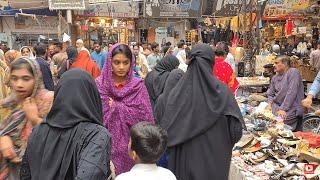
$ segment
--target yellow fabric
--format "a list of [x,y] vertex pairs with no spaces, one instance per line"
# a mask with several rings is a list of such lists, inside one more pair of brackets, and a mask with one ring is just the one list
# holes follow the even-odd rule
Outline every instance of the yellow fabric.
[[8,78],[7,77],[8,72],[8,68],[4,61],[1,61],[0,59],[0,87],[1,85],[0,90],[0,99],[3,99],[9,95],[10,91],[9,87],[7,85]]
[[238,31],[239,29],[239,25],[240,25],[238,20],[239,20],[238,16],[236,16],[232,18],[230,24],[230,29],[233,31]]

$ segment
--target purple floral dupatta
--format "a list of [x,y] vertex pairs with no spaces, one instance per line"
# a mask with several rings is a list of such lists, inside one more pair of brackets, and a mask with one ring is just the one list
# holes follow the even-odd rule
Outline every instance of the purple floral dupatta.
[[[103,67],[101,75],[95,80],[102,99],[103,107],[103,122],[105,126],[110,132],[112,136],[112,160],[116,169],[116,174],[120,174],[128,171],[133,167],[134,163],[128,155],[128,144],[130,136],[130,130],[131,126],[141,121],[146,121],[153,122],[152,110],[147,90],[142,79],[134,77],[133,69],[135,62],[134,55],[131,59],[131,63],[127,81],[124,87],[116,90],[114,81],[112,77],[112,54],[115,48],[116,48],[121,44],[115,44],[112,48]],[[108,103],[110,98],[114,99],[111,108]]]

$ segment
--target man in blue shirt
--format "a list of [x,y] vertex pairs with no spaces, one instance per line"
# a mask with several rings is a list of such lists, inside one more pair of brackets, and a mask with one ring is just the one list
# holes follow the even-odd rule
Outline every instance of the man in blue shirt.
[[54,83],[52,77],[50,66],[45,59],[46,50],[46,46],[41,44],[35,46],[34,49],[36,53],[36,60],[38,63],[39,64],[43,79],[44,84],[46,89],[50,91],[53,91],[54,89]]
[[107,53],[104,51],[102,51],[101,47],[101,43],[97,42],[94,42],[93,46],[93,50],[94,50],[91,54],[91,58],[96,62],[100,70],[101,71],[104,65],[105,61],[107,57]]
[[147,61],[149,66],[152,71],[156,65],[161,59],[162,58],[159,53],[160,51],[160,47],[158,43],[155,42],[151,44],[152,53],[149,56],[148,54]]
[[315,96],[319,93],[320,89],[320,71],[319,71],[315,79],[314,80],[313,84],[311,86],[307,96],[302,102],[302,105],[305,107],[310,108],[312,104],[312,98],[317,97]]

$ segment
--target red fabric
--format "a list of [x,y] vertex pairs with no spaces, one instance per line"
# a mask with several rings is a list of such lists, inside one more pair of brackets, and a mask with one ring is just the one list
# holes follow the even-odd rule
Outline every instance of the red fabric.
[[122,89],[127,83],[127,81],[124,81],[124,82],[117,85],[118,84],[114,84],[115,88],[118,90]]
[[293,21],[291,20],[287,20],[285,27],[286,37],[287,35],[287,37],[292,35],[294,27]]
[[94,79],[98,77],[100,75],[100,71],[97,64],[91,59],[89,53],[85,50],[81,50],[78,55],[74,62],[71,66],[71,68],[78,68],[82,69],[86,71],[90,74],[91,74]]
[[300,138],[302,138],[308,141],[310,146],[310,147],[315,148],[320,147],[320,135],[312,133],[313,132],[294,132],[295,137]]
[[234,71],[233,70],[231,66],[226,62],[225,62],[223,57],[216,57],[215,60],[215,64],[213,70],[213,75],[214,75],[221,81],[225,84],[228,85],[232,93],[235,94],[235,92],[239,85],[239,83],[235,77]]
[[232,40],[232,47],[236,47],[238,44],[238,38],[237,34],[235,34]]

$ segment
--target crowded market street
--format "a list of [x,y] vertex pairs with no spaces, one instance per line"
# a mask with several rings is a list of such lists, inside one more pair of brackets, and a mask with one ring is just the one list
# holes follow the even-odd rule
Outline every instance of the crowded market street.
[[0,180],[215,180],[318,180],[320,176],[320,0],[133,0],[1,0],[0,5]]

